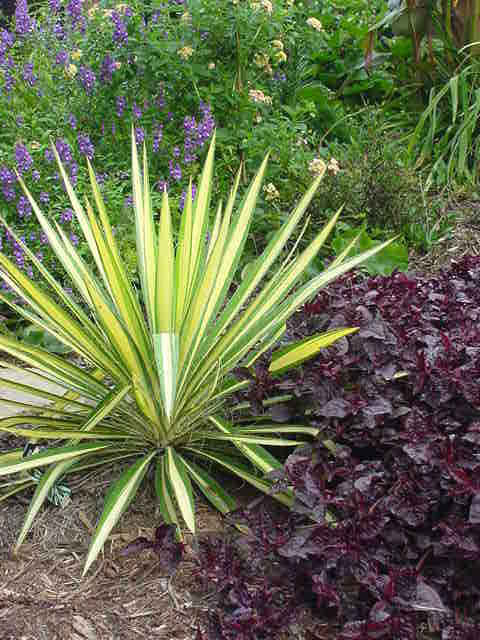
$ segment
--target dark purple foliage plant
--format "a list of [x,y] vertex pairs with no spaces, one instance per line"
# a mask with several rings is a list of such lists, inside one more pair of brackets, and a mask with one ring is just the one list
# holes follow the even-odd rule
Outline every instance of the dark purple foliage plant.
[[[317,618],[332,620],[336,640],[413,640],[417,638],[467,639],[480,638],[480,257],[464,257],[431,277],[395,273],[389,277],[348,276],[330,286],[293,318],[288,329],[289,339],[298,339],[333,327],[359,326],[359,332],[343,339],[300,368],[276,379],[268,375],[268,360],[257,367],[248,396],[258,411],[266,399],[287,394],[291,399],[264,410],[266,419],[315,424],[321,431],[317,442],[288,456],[282,472],[275,472],[279,490],[292,487],[296,498],[292,510],[273,514],[266,504],[245,510],[234,517],[249,526],[250,534],[242,544],[248,549],[245,564],[232,572],[218,554],[215,565],[204,550],[199,566],[214,568],[222,597],[217,614],[217,638],[230,638],[245,605],[229,608],[229,594],[241,589],[248,594],[262,574],[262,590],[276,590],[284,599],[285,623],[294,616],[295,606],[309,604]],[[254,608],[257,624],[266,634],[267,620],[252,595],[248,607]],[[246,632],[245,639],[271,636]]]

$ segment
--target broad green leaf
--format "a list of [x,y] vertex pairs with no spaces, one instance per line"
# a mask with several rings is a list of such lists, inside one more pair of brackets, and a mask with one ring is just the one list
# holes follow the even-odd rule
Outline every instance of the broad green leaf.
[[233,443],[258,444],[265,446],[298,446],[306,443],[300,441],[269,437],[244,434],[236,431],[232,434],[219,434],[214,432],[202,431],[197,430],[194,436],[196,442],[197,437],[201,440],[209,440],[228,441]]
[[84,566],[83,575],[85,575],[91,565],[95,560],[113,528],[134,497],[152,459],[158,454],[154,451],[140,459],[125,471],[121,475],[111,488],[106,496],[104,509],[93,537],[90,546]]
[[167,462],[165,454],[164,456],[158,458],[156,466],[155,477],[155,488],[161,514],[164,520],[168,524],[174,524],[177,526],[177,530],[180,530],[177,514],[174,502],[173,492],[166,469]]
[[0,476],[21,472],[62,461],[87,455],[91,455],[111,448],[111,444],[105,444],[88,443],[75,446],[70,446],[50,448],[18,461],[7,462],[0,464]]
[[176,453],[172,447],[168,447],[166,451],[167,468],[166,466],[167,476],[174,493],[179,509],[186,524],[191,532],[195,534],[195,526],[194,503],[191,483],[182,457]]
[[243,434],[244,433],[256,433],[260,434],[265,433],[301,433],[310,435],[314,437],[318,435],[319,429],[314,427],[310,427],[301,425],[293,425],[277,424],[273,425],[263,424],[260,426],[248,426],[244,427],[242,426],[237,428],[237,433]]
[[238,505],[234,498],[232,498],[206,470],[193,463],[193,462],[184,458],[184,463],[188,470],[192,478],[207,499],[223,514],[227,513],[236,509]]
[[[187,449],[198,456],[205,458],[227,469],[236,476],[250,484],[264,493],[270,495],[272,487],[270,482],[252,474],[245,466],[240,464],[228,456],[214,453],[202,448],[191,447],[187,447]],[[293,495],[284,492],[273,494],[273,497],[289,507],[293,505]]]
[[160,385],[160,389],[162,398],[162,403],[168,422],[171,419],[174,407],[176,391],[179,343],[178,335],[171,333],[160,333],[153,336],[156,363]]
[[310,337],[281,349],[273,353],[269,367],[270,373],[275,374],[282,373],[292,368],[317,355],[320,350],[329,346],[341,338],[356,332],[359,328],[342,328],[340,329],[334,329],[318,335]]
[[156,318],[156,328],[159,333],[169,333],[173,331],[175,324],[175,320],[174,316],[175,310],[175,258],[173,242],[173,237],[171,217],[167,192],[164,189],[158,232],[158,263],[156,269],[157,278],[156,281],[156,296],[155,305],[157,317]]
[[[264,473],[268,473],[272,470],[282,468],[281,463],[265,449],[261,445],[244,443],[239,441],[233,441],[238,450],[249,459],[255,467]],[[230,436],[234,434],[234,429],[227,421],[217,416],[210,416],[209,421],[221,432]]]

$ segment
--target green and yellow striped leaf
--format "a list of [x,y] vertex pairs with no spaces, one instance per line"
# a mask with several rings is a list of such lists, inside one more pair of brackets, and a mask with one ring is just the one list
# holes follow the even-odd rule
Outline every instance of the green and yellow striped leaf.
[[91,565],[95,560],[116,523],[127,508],[134,497],[151,461],[157,453],[154,451],[141,458],[125,471],[121,475],[110,489],[105,500],[105,506],[92,539],[84,566],[83,575],[85,575]]

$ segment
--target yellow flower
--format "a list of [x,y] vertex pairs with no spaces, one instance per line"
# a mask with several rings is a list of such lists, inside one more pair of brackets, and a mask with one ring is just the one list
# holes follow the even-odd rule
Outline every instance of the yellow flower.
[[208,65],[208,69],[211,70],[215,69],[216,66],[215,62],[210,62]]
[[284,51],[278,51],[275,55],[276,58],[279,63],[285,62],[287,61],[287,57]]
[[185,23],[190,21],[191,20],[191,16],[189,12],[187,11],[185,11],[181,16],[180,20]]
[[118,61],[117,60],[114,64],[116,70],[119,70],[121,68],[122,64],[122,63]]
[[270,201],[272,201],[279,198],[281,196],[280,195],[274,184],[270,182],[262,188],[265,193],[265,200]]
[[94,4],[89,10],[88,8],[88,14],[89,18],[92,18],[98,10],[98,4]]
[[337,160],[335,158],[331,158],[327,166],[327,169],[331,174],[336,175],[340,172],[340,167]]
[[271,44],[275,48],[283,51],[284,47],[284,45],[282,41],[278,40],[273,40]]
[[192,56],[194,51],[192,47],[188,46],[185,46],[177,51],[178,55],[183,59],[186,60]]
[[266,95],[260,90],[253,90],[253,89],[249,91],[249,99],[255,103],[261,103],[269,105],[273,104],[272,103],[272,99],[271,97]]
[[317,176],[321,175],[326,171],[327,167],[326,163],[321,159],[317,157],[316,156],[309,164],[309,170],[312,175]]
[[268,14],[271,14],[273,10],[273,6],[271,1],[269,0],[257,0],[259,1],[254,1],[250,3],[251,8],[255,10],[257,10],[261,8],[265,10]]
[[324,31],[322,23],[316,18],[315,17],[311,17],[306,20],[307,24],[319,32],[320,32]]
[[40,149],[41,146],[39,142],[34,140],[30,144],[30,146],[32,150],[36,150]]
[[65,72],[68,76],[72,78],[76,75],[77,71],[77,69],[76,65],[72,64],[70,64],[65,67]]
[[74,60],[79,60],[82,56],[82,51],[79,49],[77,49],[71,53],[71,58]]
[[256,53],[254,57],[254,62],[258,68],[265,68],[269,63],[269,56],[265,54]]
[[104,9],[103,11],[103,15],[106,17],[111,17],[113,14],[113,10],[109,9]]

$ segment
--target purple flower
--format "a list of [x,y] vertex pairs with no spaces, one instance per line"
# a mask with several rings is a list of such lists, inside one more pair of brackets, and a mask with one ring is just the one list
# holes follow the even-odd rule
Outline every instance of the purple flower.
[[76,162],[72,162],[70,168],[70,180],[73,186],[77,185],[78,175],[78,166]]
[[57,52],[55,60],[57,65],[64,66],[66,65],[69,59],[69,55],[68,52],[63,49],[62,49]]
[[141,110],[135,102],[134,101],[132,108],[133,114],[136,119],[140,119],[142,115],[142,111]]
[[49,202],[50,198],[48,193],[43,191],[40,194],[39,199],[42,204],[46,204]]
[[40,243],[43,245],[48,244],[48,238],[46,234],[42,231],[40,234]]
[[73,218],[73,210],[70,208],[66,208],[61,214],[60,219],[60,223],[63,224],[71,222]]
[[35,169],[32,172],[32,180],[37,183],[41,176],[39,171]]
[[75,246],[78,246],[79,242],[78,236],[75,233],[71,232],[70,235],[70,239],[71,243]]
[[156,152],[159,150],[161,139],[162,141],[163,132],[162,125],[160,125],[154,130],[153,137],[153,151]]
[[77,137],[77,141],[81,154],[86,156],[90,161],[93,159],[94,152],[94,148],[88,136],[84,134],[79,134]]
[[108,54],[104,58],[101,65],[100,70],[100,80],[103,84],[107,84],[111,82],[113,74],[116,69],[116,63],[114,59]]
[[8,202],[12,202],[16,197],[16,193],[15,189],[12,185],[4,183],[2,187],[2,191],[5,199]]
[[[60,138],[55,141],[55,147],[58,153],[63,164],[69,165],[73,160],[73,154],[70,145],[64,140]],[[45,157],[47,160],[47,150],[45,153]],[[53,160],[54,156],[50,151]]]
[[128,33],[125,25],[119,12],[115,11],[111,14],[111,19],[115,27],[113,35],[113,41],[118,45],[126,45],[128,41]]
[[[46,161],[46,162],[51,163],[54,161],[55,157],[53,151],[49,149],[46,149],[44,153],[44,157]],[[57,141],[57,145],[58,143],[60,141]]]
[[24,124],[24,120],[22,116],[20,115],[19,114],[16,118],[16,123],[18,127],[20,127]]
[[126,98],[123,96],[118,96],[116,99],[116,113],[118,117],[122,117],[126,104]]
[[174,147],[172,152],[174,157],[177,158],[181,157],[180,156],[180,150],[178,146],[177,146],[175,147]]
[[180,165],[177,163],[174,165],[172,160],[170,160],[169,165],[170,172],[170,176],[176,181],[180,181],[182,177],[182,173]]
[[95,86],[96,78],[95,74],[91,68],[84,66],[80,67],[78,76],[80,83],[83,87],[88,95],[91,95]]
[[73,130],[76,130],[77,126],[77,120],[74,114],[70,113],[68,117],[68,122],[70,126]]
[[135,128],[135,137],[137,145],[142,144],[144,144],[143,143],[145,139],[145,133],[143,128],[139,126],[138,126],[136,127]]
[[25,145],[21,143],[17,143],[15,147],[15,158],[18,170],[20,174],[28,172],[32,165],[33,161]]
[[28,7],[27,0],[17,0],[15,12],[15,30],[18,35],[21,36],[27,35],[34,28],[34,23],[31,19],[28,12]]
[[21,195],[17,204],[17,210],[19,217],[29,217],[31,214],[31,206],[29,202],[26,197],[22,195],[22,197]]
[[78,27],[80,31],[84,31],[86,23],[86,19],[83,13],[83,0],[69,0],[66,6],[66,11],[70,18],[73,31]]
[[4,78],[4,89],[6,94],[10,93],[15,85],[15,79],[12,74],[8,71],[5,71]]
[[54,14],[58,12],[61,6],[61,4],[60,0],[49,0],[49,6],[50,12]]
[[25,63],[23,69],[23,78],[26,83],[31,87],[34,87],[38,80],[38,76],[36,76],[33,72],[33,64],[31,63]]
[[1,166],[3,167],[0,167],[0,181],[4,184],[10,185],[15,183],[16,179],[16,177],[14,171],[5,166]]

